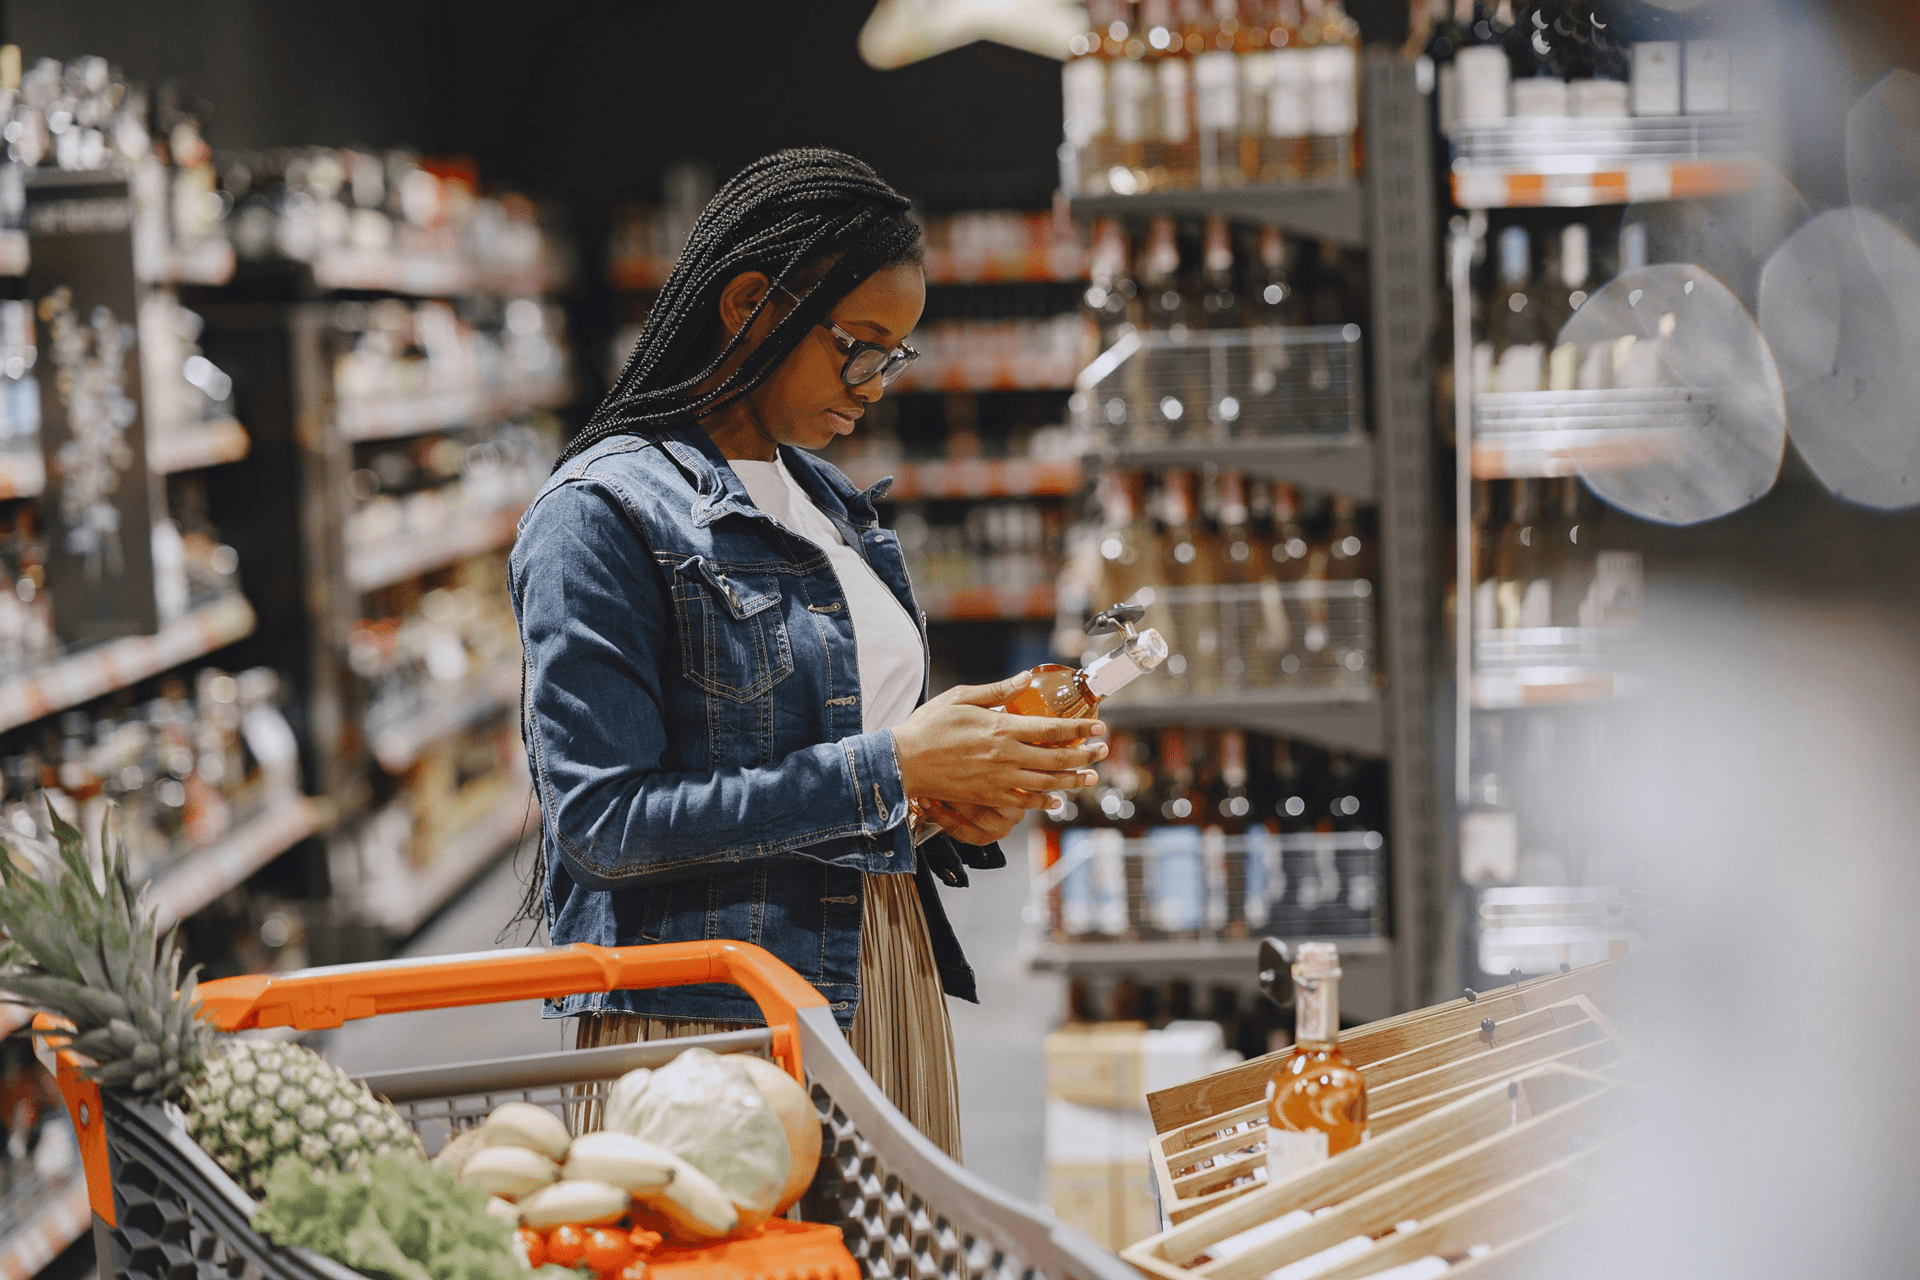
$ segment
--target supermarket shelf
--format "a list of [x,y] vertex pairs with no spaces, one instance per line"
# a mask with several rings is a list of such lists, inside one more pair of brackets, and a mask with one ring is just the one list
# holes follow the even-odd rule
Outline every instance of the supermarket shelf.
[[64,1185],[49,1193],[29,1217],[0,1243],[0,1280],[30,1280],[91,1228],[93,1219],[84,1175],[77,1168]]
[[1037,621],[1054,619],[1056,608],[1056,587],[1049,582],[1026,588],[1005,588],[987,585],[919,593],[919,602],[929,622],[1016,621]]
[[1585,705],[1630,696],[1633,691],[1633,679],[1611,671],[1580,668],[1549,667],[1494,674],[1477,674],[1473,679],[1472,700],[1474,708],[1480,710],[1509,710],[1539,707]]
[[421,251],[336,248],[325,252],[311,264],[314,282],[323,289],[400,293],[426,297],[443,297],[466,293],[533,295],[549,292],[556,282],[546,267],[500,268],[476,265],[454,254]]
[[1032,459],[1024,458],[968,459],[922,462],[890,461],[856,458],[841,464],[842,469],[857,486],[869,487],[890,476],[895,480],[883,497],[889,501],[1070,496],[1079,493],[1085,484],[1084,470],[1079,459]]
[[502,709],[517,707],[521,690],[522,667],[519,661],[502,663],[463,686],[460,691],[402,723],[371,732],[371,750],[382,768],[395,775],[409,769],[428,746]]
[[1179,216],[1225,215],[1229,217],[1275,223],[1286,230],[1348,246],[1365,244],[1364,202],[1360,183],[1332,184],[1268,184],[1212,189],[1164,190],[1131,195],[1079,196],[1071,201],[1075,217],[1145,217],[1160,214]]
[[[1195,967],[1244,967],[1249,974],[1258,956],[1259,938],[1230,940],[1156,940],[1062,943],[1047,941],[1029,943],[1025,956],[1029,969],[1039,972],[1072,972],[1078,970],[1119,968],[1137,972],[1161,968],[1177,972]],[[1389,955],[1393,946],[1390,939],[1372,936],[1326,938],[1337,945],[1343,963],[1357,958]],[[1288,937],[1289,943],[1322,939]]]
[[377,545],[348,549],[346,572],[348,583],[355,591],[372,591],[511,544],[522,507],[516,506],[482,516],[470,517],[436,534],[395,539]]
[[1533,207],[1576,207],[1709,197],[1744,189],[1757,179],[1762,167],[1757,157],[1760,133],[1756,120],[1746,114],[1606,119],[1534,118],[1461,125],[1453,134],[1452,194],[1460,208]]
[[217,466],[241,460],[248,455],[251,445],[250,435],[238,420],[228,417],[199,426],[156,432],[149,440],[149,462],[155,472],[169,474]]
[[30,266],[30,253],[28,236],[24,231],[16,230],[0,231],[0,276],[25,276]]
[[1709,395],[1686,388],[1654,388],[1642,390],[1483,393],[1474,399],[1472,470],[1476,478],[1555,477],[1648,464],[1675,456],[1688,429],[1705,425],[1715,414],[1715,402]]
[[1638,631],[1630,626],[1547,627],[1485,630],[1475,637],[1474,654],[1473,704],[1478,709],[1499,709],[1586,704],[1628,695],[1633,691],[1638,667]]
[[1101,706],[1101,718],[1115,728],[1126,729],[1193,724],[1219,725],[1311,741],[1327,747],[1378,756],[1386,751],[1385,712],[1379,699],[1367,692],[1282,688],[1137,699],[1121,694]]
[[168,925],[188,918],[228,891],[244,883],[255,872],[317,829],[314,805],[305,795],[289,794],[271,801],[265,809],[217,842],[195,852],[163,873],[152,886],[161,924]]
[[1036,247],[1018,253],[980,256],[958,254],[949,249],[928,249],[924,266],[927,283],[937,285],[955,285],[1009,283],[1076,283],[1089,279],[1085,254],[1076,242],[1052,250]]
[[531,809],[525,786],[514,785],[490,811],[449,842],[434,861],[418,871],[403,892],[380,894],[366,905],[371,920],[397,936],[408,936],[419,928],[478,875],[538,827],[538,811]]
[[563,404],[572,396],[570,381],[563,377],[491,391],[467,390],[342,399],[334,405],[335,426],[347,441],[367,441],[402,437],[474,423],[483,419],[496,419]]
[[1073,380],[1077,370],[1061,368],[1055,376],[1033,378],[1016,376],[1010,372],[986,378],[973,377],[959,369],[924,376],[910,369],[888,390],[893,394],[932,394],[1010,392],[1040,392],[1065,394],[1073,390]]
[[1376,496],[1373,440],[1362,434],[1331,436],[1299,436],[1165,444],[1109,446],[1091,455],[1104,466],[1116,469],[1194,469],[1210,464],[1254,476],[1281,480],[1310,489],[1343,494],[1362,501],[1372,501]]
[[236,270],[236,256],[232,244],[222,235],[215,235],[190,246],[169,244],[156,262],[138,263],[139,277],[147,283],[218,287],[230,282]]
[[15,728],[122,688],[208,654],[251,634],[256,622],[254,610],[244,597],[235,594],[202,606],[150,636],[129,637],[102,643],[50,662],[36,672],[0,684],[0,731]]
[[41,493],[45,486],[44,462],[39,453],[35,452],[23,452],[0,456],[0,500],[34,497]]

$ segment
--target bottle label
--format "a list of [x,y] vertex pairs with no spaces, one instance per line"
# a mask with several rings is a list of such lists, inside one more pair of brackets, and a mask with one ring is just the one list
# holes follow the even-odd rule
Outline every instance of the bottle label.
[[1329,1158],[1328,1135],[1320,1130],[1296,1131],[1279,1129],[1270,1126],[1268,1133],[1267,1164],[1269,1185],[1277,1184],[1308,1172]]
[[1189,826],[1158,827],[1148,832],[1145,841],[1148,858],[1152,917],[1155,927],[1166,933],[1192,933],[1198,931],[1205,917],[1206,889],[1201,829]]
[[1513,81],[1511,85],[1511,114],[1515,117],[1563,117],[1569,114],[1569,99],[1567,82],[1552,76],[1530,76]]
[[[1302,980],[1296,965],[1295,992],[1296,1011],[1295,1024],[1295,1042],[1314,1041],[1327,1044],[1338,1043],[1338,976]],[[1337,883],[1334,891],[1337,898]]]
[[1358,59],[1356,50],[1349,45],[1324,45],[1308,51],[1311,77],[1311,131],[1314,135],[1339,137],[1353,133],[1357,127],[1357,111]]
[[1308,136],[1311,126],[1311,104],[1312,84],[1307,50],[1275,50],[1268,101],[1268,131],[1274,137],[1291,138]]
[[1070,937],[1092,933],[1095,920],[1095,893],[1093,856],[1095,831],[1083,828],[1075,828],[1061,832],[1060,849],[1061,861],[1069,867],[1060,885],[1061,919],[1062,928]]
[[1630,89],[1633,114],[1637,116],[1668,116],[1681,114],[1680,48],[1676,41],[1643,41],[1633,44]]
[[1724,113],[1731,110],[1732,75],[1730,42],[1724,40],[1702,39],[1686,41],[1684,56],[1684,110],[1686,114]]
[[1062,84],[1064,115],[1063,128],[1067,141],[1077,147],[1086,147],[1103,132],[1106,126],[1106,80],[1104,63],[1100,59],[1082,57],[1066,63],[1062,71]]
[[1265,929],[1270,917],[1271,905],[1284,892],[1285,878],[1281,866],[1279,844],[1272,832],[1266,826],[1253,826],[1246,831],[1244,861],[1245,889],[1244,919],[1250,930]]
[[1278,54],[1271,50],[1262,50],[1240,55],[1238,74],[1240,96],[1239,123],[1241,128],[1258,133],[1266,126],[1269,110],[1269,96],[1274,72],[1273,67]]
[[1152,73],[1140,62],[1129,58],[1113,62],[1110,74],[1110,103],[1112,127],[1116,140],[1122,143],[1137,143],[1144,140],[1152,90]]
[[1189,63],[1183,58],[1165,58],[1158,64],[1156,72],[1159,81],[1161,140],[1168,143],[1182,143],[1188,140],[1192,131],[1190,95]]
[[1504,50],[1497,46],[1473,46],[1460,50],[1456,56],[1459,123],[1468,124],[1506,118],[1509,108],[1510,67]]
[[1208,51],[1194,57],[1193,70],[1197,122],[1202,131],[1237,132],[1240,104],[1239,61],[1234,54],[1224,51]]

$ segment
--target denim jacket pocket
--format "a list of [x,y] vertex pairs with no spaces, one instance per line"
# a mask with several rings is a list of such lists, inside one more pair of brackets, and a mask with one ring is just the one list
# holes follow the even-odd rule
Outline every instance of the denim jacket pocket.
[[675,568],[672,594],[685,674],[698,688],[738,703],[760,698],[794,671],[794,662],[781,603],[782,597],[777,575],[761,572],[737,572],[696,555]]

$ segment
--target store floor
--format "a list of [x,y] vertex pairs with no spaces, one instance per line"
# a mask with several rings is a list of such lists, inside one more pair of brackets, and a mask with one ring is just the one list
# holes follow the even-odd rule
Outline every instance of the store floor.
[[[1031,1204],[1038,1199],[1042,1164],[1043,1094],[1042,1038],[1058,1021],[1065,1002],[1059,979],[1027,974],[1017,956],[1026,878],[1019,861],[998,873],[974,873],[972,888],[946,892],[944,900],[979,977],[981,1005],[950,1002],[956,1039],[966,1165],[999,1188]],[[390,1016],[353,1024],[333,1033],[323,1049],[346,1070],[358,1072],[544,1051],[562,1046],[561,1024],[541,1020],[537,1001]],[[502,861],[416,939],[405,954],[418,956],[492,949],[501,926],[517,905],[521,884],[514,860]]]

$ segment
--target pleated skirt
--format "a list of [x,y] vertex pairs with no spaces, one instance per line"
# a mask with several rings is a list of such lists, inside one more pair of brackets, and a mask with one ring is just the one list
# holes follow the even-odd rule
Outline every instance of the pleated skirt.
[[[961,1158],[961,1137],[951,1024],[913,874],[867,874],[865,878],[860,964],[861,999],[847,1035],[850,1046],[886,1097],[935,1145],[957,1161]],[[741,1030],[752,1024],[659,1018],[623,1013],[600,1013],[579,1017],[575,1037],[576,1049]],[[597,1105],[577,1119],[582,1130],[598,1127]]]

